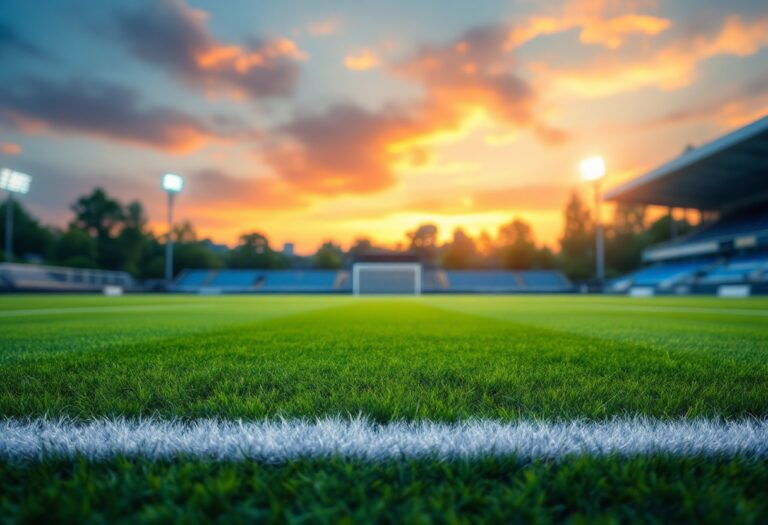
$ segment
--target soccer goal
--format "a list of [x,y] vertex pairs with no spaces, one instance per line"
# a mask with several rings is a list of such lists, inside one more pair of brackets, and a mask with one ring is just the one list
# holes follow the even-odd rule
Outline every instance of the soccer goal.
[[417,263],[355,263],[353,267],[353,295],[370,294],[404,294],[421,295],[422,265]]

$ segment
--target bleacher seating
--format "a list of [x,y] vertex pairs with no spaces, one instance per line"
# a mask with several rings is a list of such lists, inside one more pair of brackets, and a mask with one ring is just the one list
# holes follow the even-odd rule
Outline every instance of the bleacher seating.
[[518,277],[514,272],[495,271],[447,271],[446,274],[448,282],[449,291],[456,292],[499,292],[520,291],[522,288],[522,284]]
[[267,271],[261,272],[264,279],[263,285],[261,287],[262,291],[285,292],[300,292],[304,291],[309,292],[332,291],[335,289],[338,271],[308,270],[280,270],[278,271]]
[[702,284],[733,284],[742,283],[750,281],[758,281],[765,280],[766,274],[768,270],[768,254],[760,255],[748,255],[735,257],[728,262],[717,267],[705,275],[701,281]]
[[570,288],[570,284],[563,274],[557,271],[543,270],[530,270],[519,272],[519,274],[527,288],[544,291],[549,289],[560,290]]
[[[351,279],[348,271],[306,270],[186,270],[178,277],[175,284],[176,290],[187,292],[209,291],[232,292],[298,293],[351,292]],[[427,293],[444,292],[473,293],[542,292],[565,292],[571,290],[571,284],[561,272],[549,270],[513,271],[478,270],[456,271],[445,271],[438,269],[425,269],[422,273],[422,290]]]
[[614,284],[615,291],[622,291],[630,286],[653,287],[667,287],[671,286],[685,278],[691,277],[708,266],[712,264],[712,260],[696,260],[692,261],[688,261],[664,263],[659,264],[640,270],[621,279]]
[[704,240],[728,238],[757,232],[768,231],[768,210],[764,209],[754,209],[728,215],[692,234],[685,239],[685,243],[704,241]]
[[447,291],[449,285],[447,276],[445,271],[438,269],[433,270],[423,270],[422,275],[422,290],[427,293],[434,292],[440,292]]
[[204,285],[210,276],[210,270],[192,270],[183,273],[177,281],[177,286],[187,287],[195,287]]
[[259,281],[261,272],[252,270],[222,270],[216,272],[212,279],[208,283],[209,286],[219,288],[248,288],[255,287]]
[[657,262],[695,256],[730,256],[733,247],[744,246],[745,240],[748,246],[768,246],[768,207],[762,206],[728,214],[713,223],[698,228],[689,234],[677,239],[646,248],[643,255],[644,259],[648,262]]

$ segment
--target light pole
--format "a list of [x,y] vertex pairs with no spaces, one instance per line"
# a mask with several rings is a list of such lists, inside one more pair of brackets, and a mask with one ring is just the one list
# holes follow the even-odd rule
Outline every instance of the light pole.
[[0,172],[0,188],[7,192],[6,209],[5,238],[5,260],[12,263],[13,257],[13,217],[14,213],[13,198],[13,193],[24,194],[28,193],[31,182],[31,177],[26,174],[11,170],[7,168],[3,168]]
[[598,156],[594,156],[586,159],[580,163],[579,168],[583,180],[593,183],[594,189],[595,208],[596,268],[596,279],[598,286],[602,286],[605,274],[604,267],[604,235],[601,214],[601,201],[602,199],[600,183],[605,174],[605,163],[602,157]]
[[182,177],[175,174],[167,173],[162,178],[162,187],[166,192],[168,196],[168,205],[167,214],[168,229],[166,245],[165,274],[166,289],[170,289],[172,285],[173,275],[173,207],[175,195],[183,189],[184,181]]

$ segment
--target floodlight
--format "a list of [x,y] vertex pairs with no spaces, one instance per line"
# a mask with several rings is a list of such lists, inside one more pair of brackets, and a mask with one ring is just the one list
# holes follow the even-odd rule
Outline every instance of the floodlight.
[[586,181],[595,181],[601,179],[605,174],[605,163],[602,157],[598,156],[593,156],[582,161],[579,165],[579,169],[582,179]]
[[602,198],[600,186],[601,186],[600,180],[605,176],[606,169],[604,159],[599,156],[594,156],[583,160],[579,165],[579,169],[582,179],[586,181],[593,182],[595,203],[594,207],[595,221],[594,219],[595,237],[595,260],[596,270],[595,274],[598,287],[602,287],[604,279],[604,235],[601,214],[601,204]]
[[8,192],[23,194],[28,193],[30,187],[31,179],[29,175],[5,168],[0,171],[0,188]]
[[180,176],[172,173],[168,173],[163,176],[162,181],[162,187],[165,191],[170,192],[176,193],[180,192],[183,188],[184,183],[184,179]]
[[165,274],[167,290],[172,288],[173,280],[173,207],[176,194],[182,191],[184,184],[184,180],[182,176],[171,173],[167,173],[162,176],[161,186],[166,191],[168,200],[168,234],[166,242]]

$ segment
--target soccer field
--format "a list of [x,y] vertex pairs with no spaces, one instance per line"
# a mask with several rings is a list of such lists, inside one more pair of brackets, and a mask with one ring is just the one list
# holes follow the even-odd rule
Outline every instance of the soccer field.
[[[0,296],[0,413],[4,418],[0,440],[0,521],[193,521],[205,518],[227,523],[253,521],[515,521],[760,523],[768,518],[768,313],[768,300],[760,299],[582,297],[578,296],[428,296],[416,298],[356,298],[345,296]],[[249,432],[262,433],[262,443],[248,441]]]

